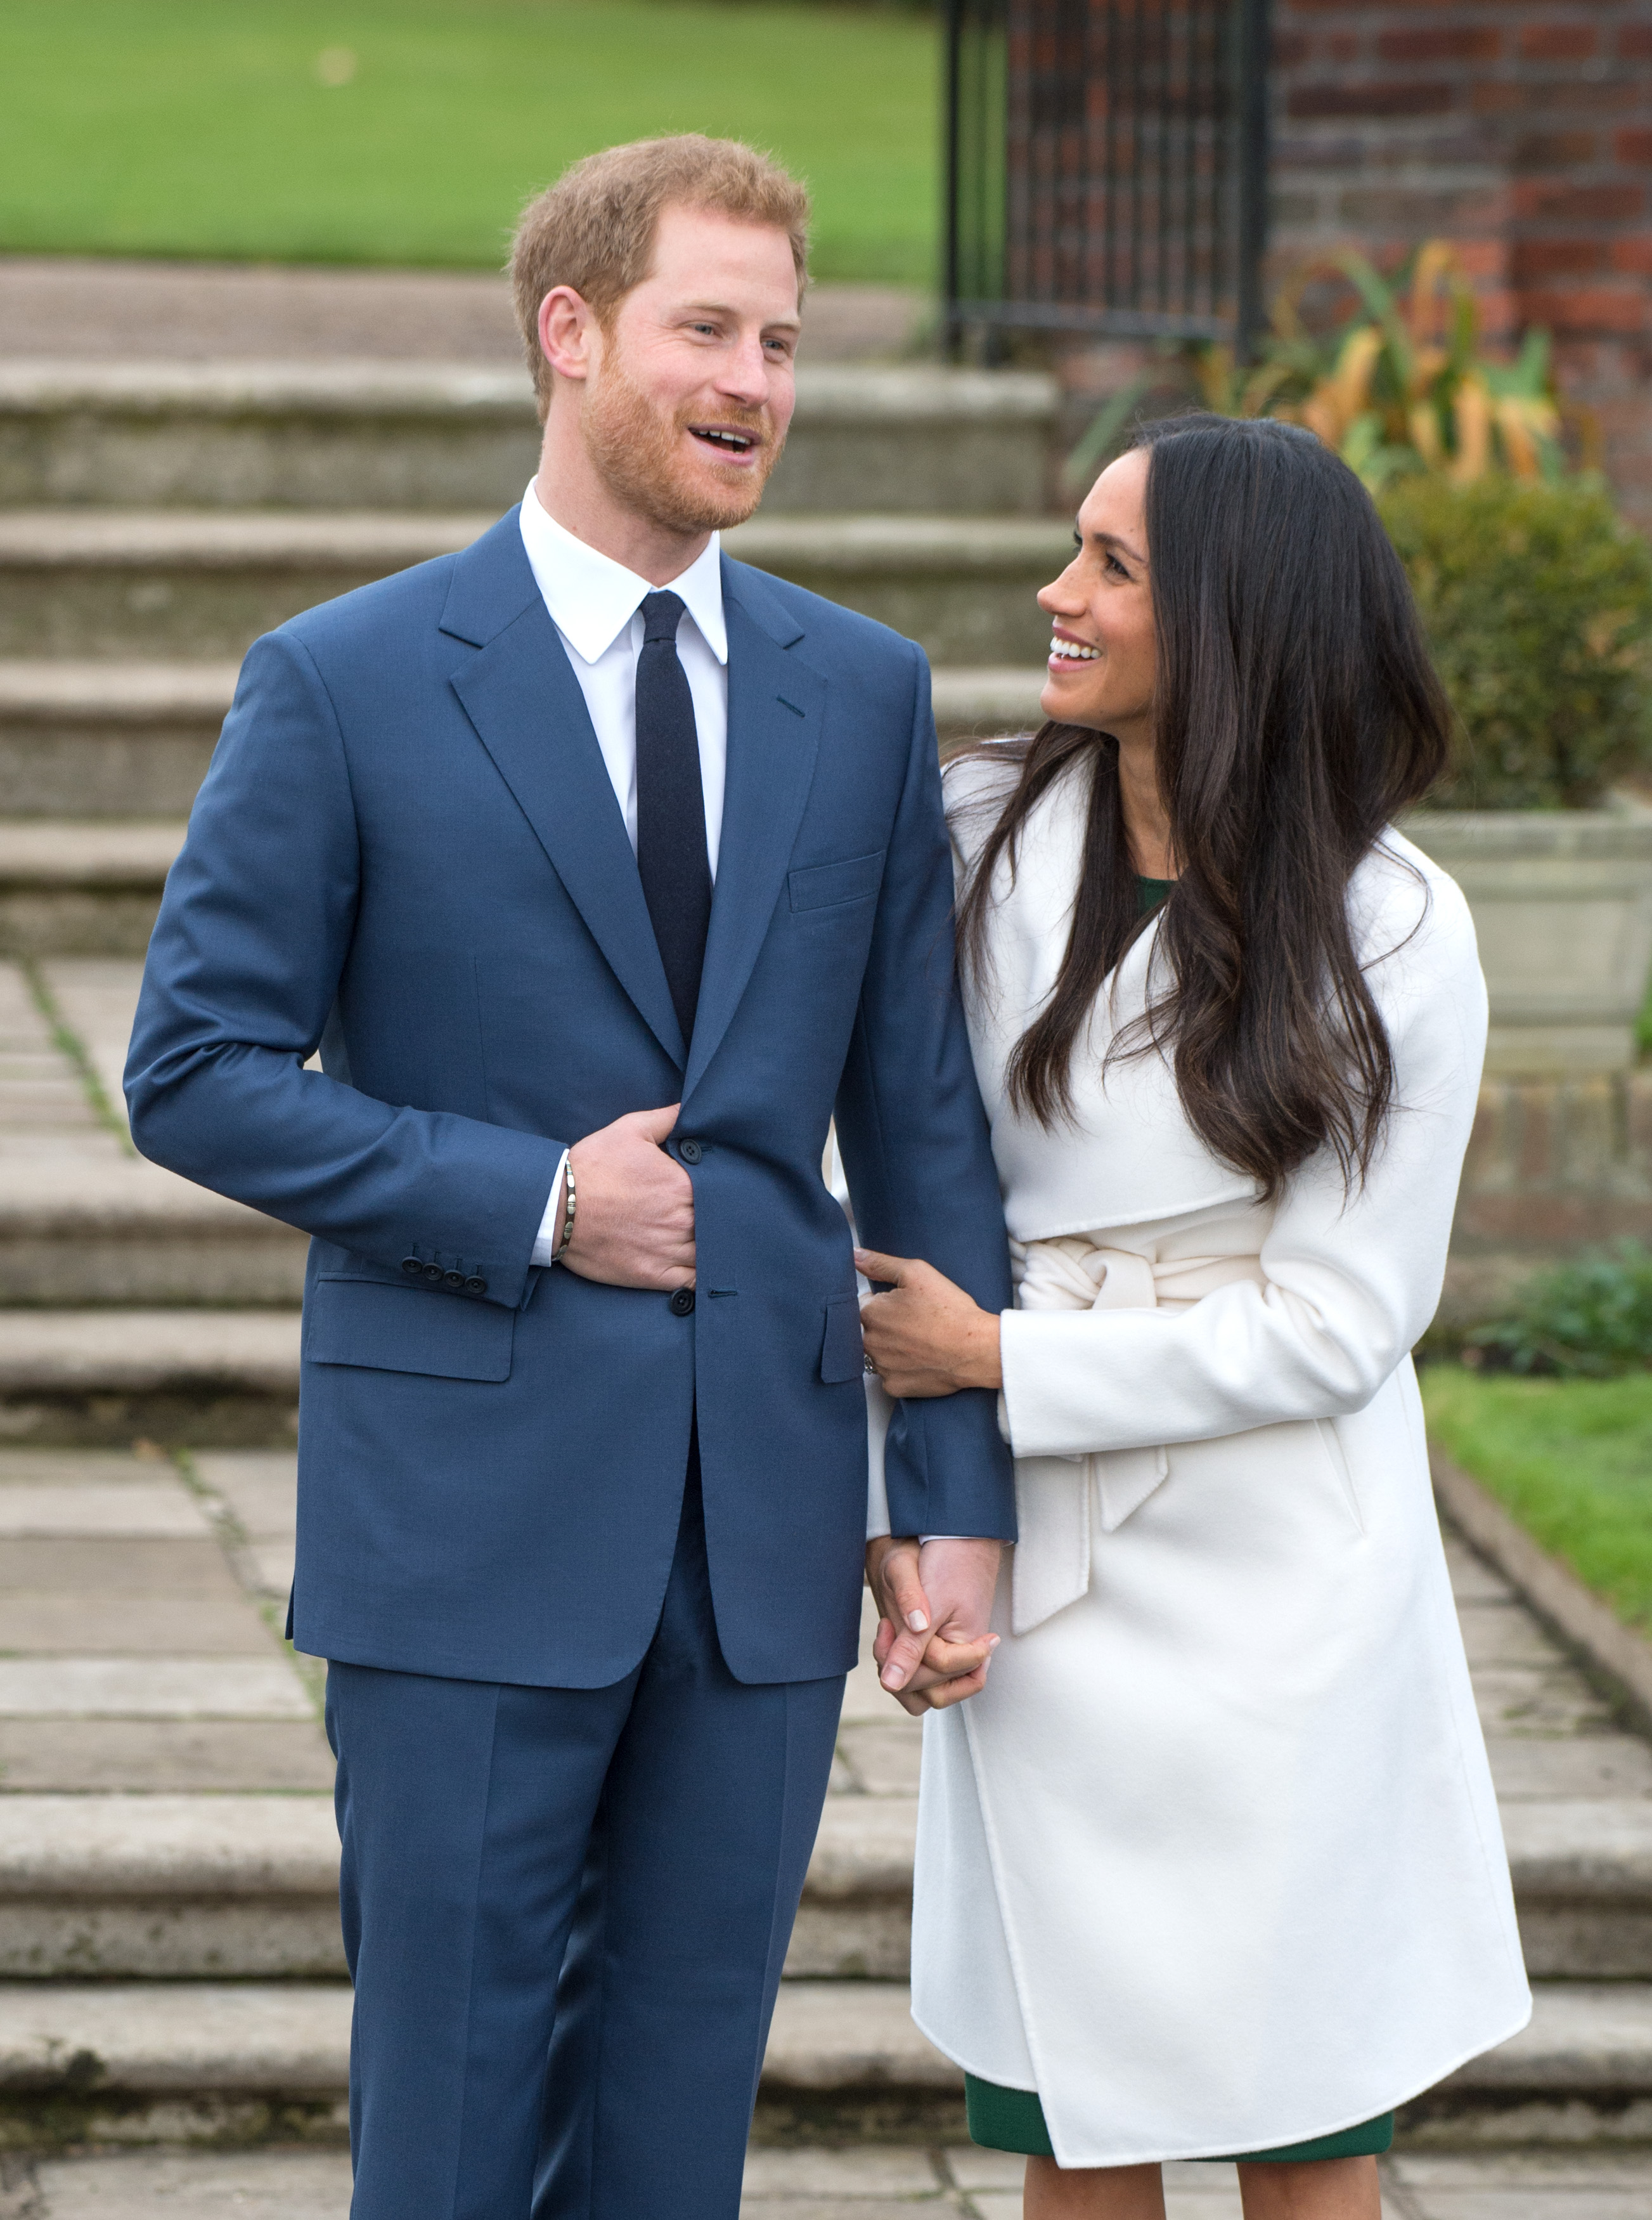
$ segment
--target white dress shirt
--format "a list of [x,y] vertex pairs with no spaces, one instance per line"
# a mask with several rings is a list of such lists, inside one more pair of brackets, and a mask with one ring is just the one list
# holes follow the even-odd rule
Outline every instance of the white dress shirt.
[[[530,483],[520,508],[521,530],[529,564],[581,688],[633,851],[637,842],[635,692],[637,664],[645,635],[640,604],[654,586],[574,536],[547,514]],[[690,689],[698,736],[708,862],[714,882],[719,859],[726,764],[727,644],[722,599],[720,538],[714,533],[701,556],[669,585],[686,606],[678,627],[677,653]],[[531,1261],[536,1267],[552,1264],[560,1239],[564,1156],[552,1188]]]

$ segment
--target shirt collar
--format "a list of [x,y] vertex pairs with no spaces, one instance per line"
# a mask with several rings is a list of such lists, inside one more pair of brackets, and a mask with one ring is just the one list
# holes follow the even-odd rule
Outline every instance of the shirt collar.
[[[530,483],[521,506],[521,528],[527,558],[552,619],[583,661],[594,664],[614,644],[653,588],[649,582],[575,537],[547,514]],[[686,571],[670,583],[718,662],[727,664],[727,643],[721,586],[720,534],[714,533],[707,547]]]

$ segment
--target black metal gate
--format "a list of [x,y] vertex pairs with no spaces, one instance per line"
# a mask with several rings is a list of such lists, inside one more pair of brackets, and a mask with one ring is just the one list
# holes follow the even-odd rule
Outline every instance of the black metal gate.
[[969,332],[1038,327],[1116,338],[1227,339],[1245,352],[1263,322],[1260,286],[1266,223],[1269,0],[947,0],[945,316],[954,352]]

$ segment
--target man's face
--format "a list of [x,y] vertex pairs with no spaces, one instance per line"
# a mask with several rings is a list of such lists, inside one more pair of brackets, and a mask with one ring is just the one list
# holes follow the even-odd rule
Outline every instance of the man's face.
[[799,329],[797,283],[789,238],[779,228],[736,221],[719,212],[669,205],[659,216],[651,272],[619,303],[610,330],[596,335],[596,357],[582,398],[581,430],[591,460],[625,505],[673,531],[695,532],[732,527],[752,515],[783,444],[795,402],[794,360]]

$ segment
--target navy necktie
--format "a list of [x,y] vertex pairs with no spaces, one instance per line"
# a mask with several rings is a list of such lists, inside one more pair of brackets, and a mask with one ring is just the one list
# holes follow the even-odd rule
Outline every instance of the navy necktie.
[[712,898],[697,732],[690,689],[676,652],[676,632],[685,603],[672,591],[655,591],[640,603],[645,632],[636,673],[637,856],[644,894],[685,1045],[690,1038],[697,1005]]

